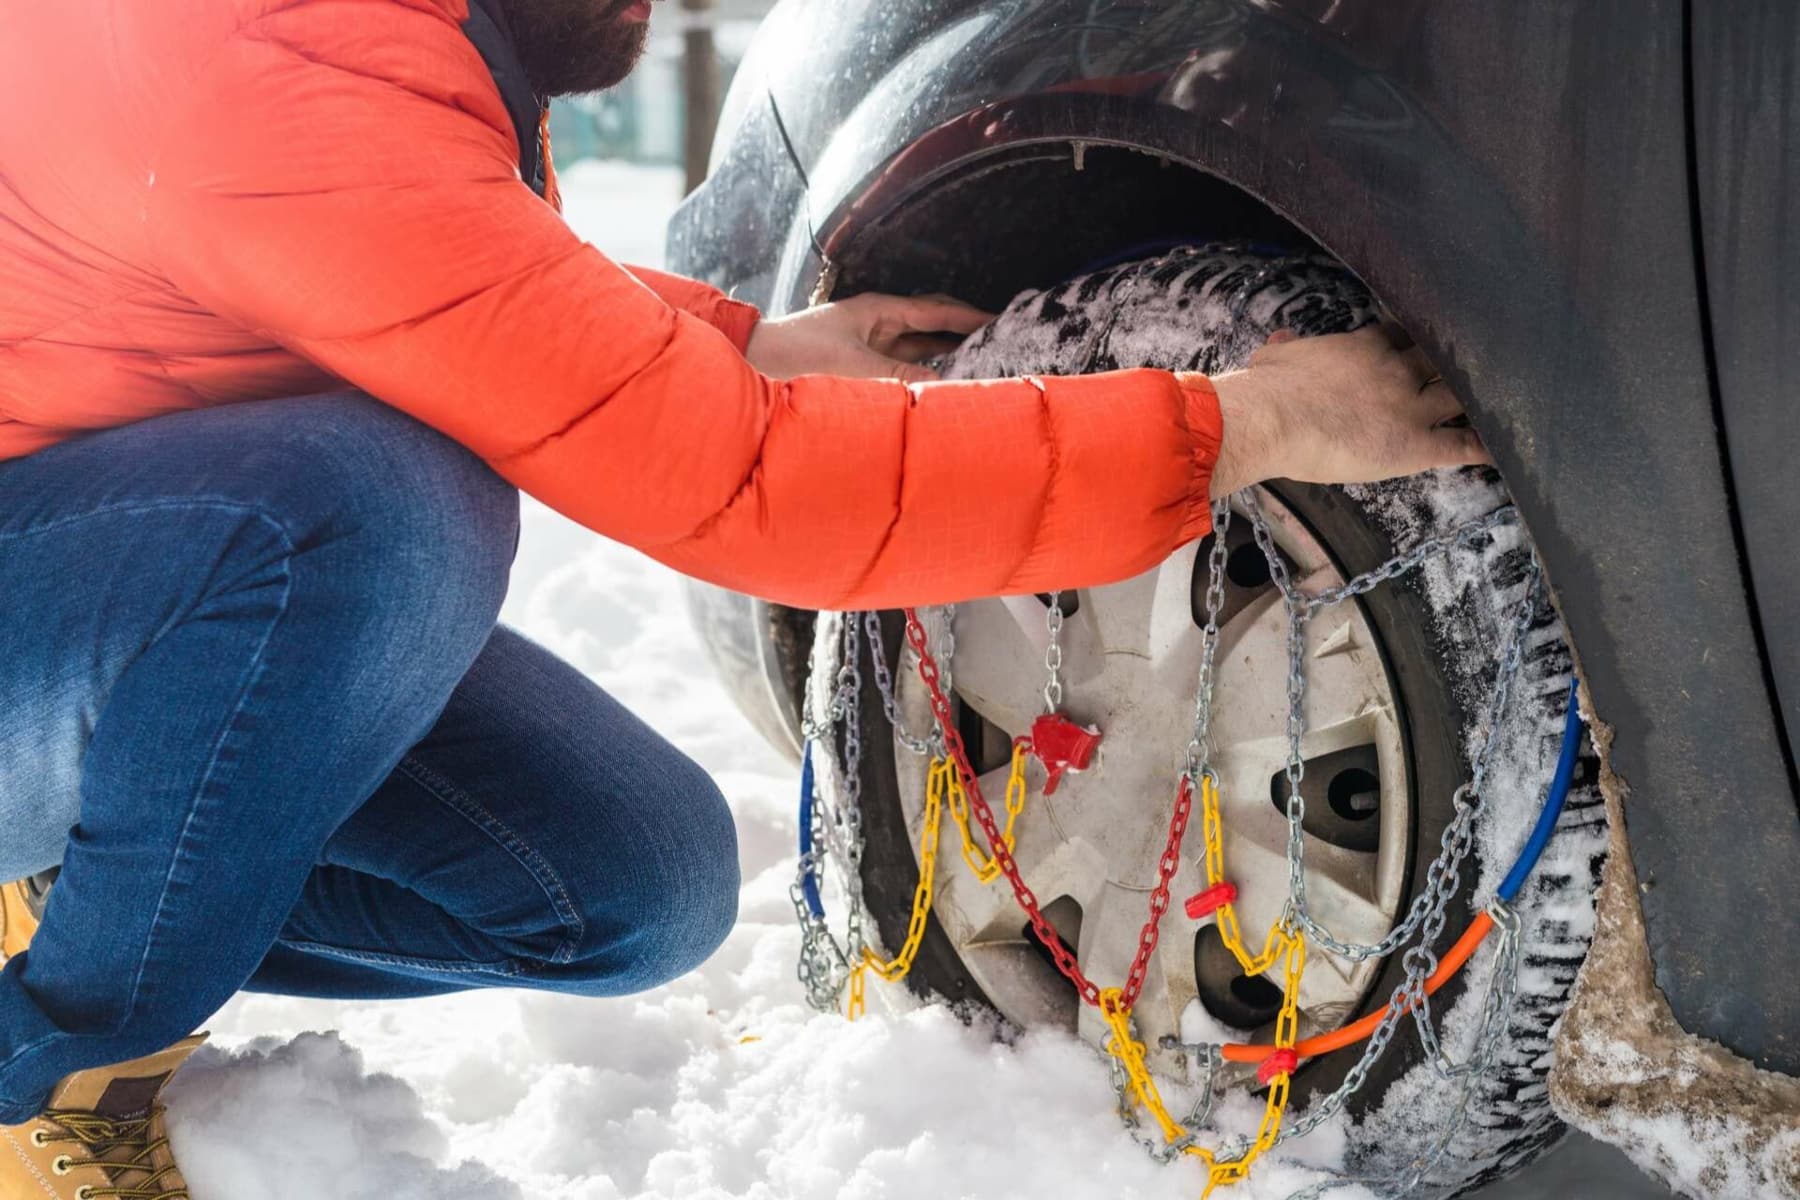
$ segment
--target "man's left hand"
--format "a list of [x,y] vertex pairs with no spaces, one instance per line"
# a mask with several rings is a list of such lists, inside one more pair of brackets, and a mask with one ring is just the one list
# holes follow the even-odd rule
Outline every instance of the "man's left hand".
[[761,373],[781,380],[811,373],[863,378],[896,378],[909,384],[937,380],[938,374],[921,363],[951,351],[968,335],[992,320],[993,315],[943,295],[907,297],[867,293],[779,318],[761,320],[753,329],[746,351],[746,359]]

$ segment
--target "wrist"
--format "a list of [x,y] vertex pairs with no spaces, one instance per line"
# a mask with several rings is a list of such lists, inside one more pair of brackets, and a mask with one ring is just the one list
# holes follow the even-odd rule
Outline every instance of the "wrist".
[[1214,377],[1212,382],[1218,397],[1222,426],[1222,433],[1217,461],[1211,478],[1210,497],[1215,500],[1279,474],[1275,466],[1276,452],[1280,442],[1277,407],[1264,392],[1263,382],[1248,369]]
[[766,328],[766,323],[759,320],[744,330],[743,340],[740,351],[753,366],[757,365],[757,359],[761,357],[762,347],[759,343]]

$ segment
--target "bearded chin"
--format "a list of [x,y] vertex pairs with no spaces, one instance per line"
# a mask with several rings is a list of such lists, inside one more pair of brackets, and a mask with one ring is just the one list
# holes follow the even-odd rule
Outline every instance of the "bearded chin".
[[508,0],[507,7],[516,34],[521,63],[534,91],[541,96],[566,96],[602,91],[621,83],[640,61],[648,41],[648,23],[612,19],[607,11],[619,6],[596,0]]

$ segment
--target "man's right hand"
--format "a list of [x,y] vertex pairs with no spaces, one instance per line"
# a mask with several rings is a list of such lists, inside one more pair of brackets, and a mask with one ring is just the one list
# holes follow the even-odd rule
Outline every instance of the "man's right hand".
[[1280,330],[1252,356],[1246,369],[1212,377],[1223,420],[1223,438],[1210,490],[1214,499],[1272,477],[1322,483],[1371,482],[1445,466],[1491,464],[1492,460],[1471,428],[1445,424],[1463,412],[1456,398],[1417,346],[1401,345],[1404,336],[1387,326],[1370,326],[1352,333],[1302,338]]

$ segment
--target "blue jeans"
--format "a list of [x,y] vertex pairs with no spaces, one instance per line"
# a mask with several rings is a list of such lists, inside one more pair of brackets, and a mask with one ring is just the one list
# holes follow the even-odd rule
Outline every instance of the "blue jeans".
[[465,447],[367,396],[348,392],[177,412],[78,437],[0,467],[0,880],[61,866],[34,944],[0,970],[0,1124],[29,1120],[63,1074],[147,1054],[193,1031],[238,989],[345,998],[407,997],[494,985],[608,996],[643,990],[693,969],[717,947],[735,919],[739,878],[735,826],[710,777],[567,663],[496,620],[518,539],[518,493]]

